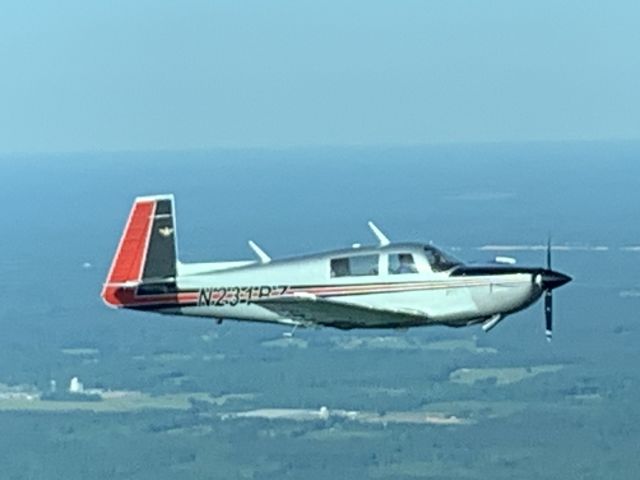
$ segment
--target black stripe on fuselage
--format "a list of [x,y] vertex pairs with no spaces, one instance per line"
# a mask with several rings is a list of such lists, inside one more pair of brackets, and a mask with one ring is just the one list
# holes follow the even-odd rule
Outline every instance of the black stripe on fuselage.
[[[358,283],[350,284],[318,284],[292,285],[287,288],[292,293],[324,289],[328,291],[319,291],[316,295],[320,297],[357,296],[380,294],[397,293],[422,290],[471,287],[476,285],[463,283],[447,285],[448,280],[454,277],[467,277],[496,276],[520,274],[542,274],[545,270],[541,268],[526,268],[506,265],[468,266],[464,265],[455,269],[447,278],[429,280],[417,279],[403,281]],[[179,289],[175,282],[156,282],[148,284],[143,284],[138,287],[137,295],[146,300],[152,300],[154,296],[164,296],[172,294],[196,293],[200,292],[202,288]],[[131,305],[125,308],[148,311],[200,306],[199,301],[180,302],[176,296],[175,301],[162,301],[158,303]]]
[[520,267],[508,265],[461,265],[451,272],[450,277],[479,276],[507,275],[522,274],[531,274],[533,275],[545,272],[543,268],[527,267]]
[[[408,281],[355,283],[345,284],[332,284],[328,283],[316,284],[287,285],[287,289],[292,293],[303,292],[310,290],[329,290],[328,295],[364,295],[372,293],[386,293],[390,291],[383,288],[392,288],[391,293],[406,290],[413,290],[433,288],[462,288],[468,286],[474,286],[474,284],[458,283],[447,285],[448,281],[452,277],[498,276],[510,274],[529,274],[542,273],[545,269],[525,268],[518,269],[498,267],[474,267],[463,271],[452,272],[451,277],[440,279],[422,280],[415,279]],[[182,289],[178,288],[175,282],[154,282],[146,284],[141,284],[137,289],[137,296],[148,298],[158,295],[193,293],[198,293],[205,288],[222,288],[229,291],[235,288],[260,288],[259,285],[250,286],[218,285],[218,286]],[[368,289],[372,289],[367,291],[357,291],[357,289]]]

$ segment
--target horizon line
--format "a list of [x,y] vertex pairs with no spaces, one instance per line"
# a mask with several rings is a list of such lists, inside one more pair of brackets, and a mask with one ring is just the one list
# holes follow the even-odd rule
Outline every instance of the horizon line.
[[466,146],[477,146],[481,147],[492,146],[539,145],[619,144],[640,144],[640,138],[610,138],[588,139],[545,139],[517,140],[484,140],[396,143],[347,143],[269,145],[217,145],[194,147],[140,148],[86,149],[52,150],[14,151],[0,152],[0,161],[9,157],[19,157],[24,158],[42,156],[107,155],[106,154],[120,155],[150,153],[164,154],[179,153],[232,152],[262,152],[326,150],[364,150],[387,149],[409,149]]

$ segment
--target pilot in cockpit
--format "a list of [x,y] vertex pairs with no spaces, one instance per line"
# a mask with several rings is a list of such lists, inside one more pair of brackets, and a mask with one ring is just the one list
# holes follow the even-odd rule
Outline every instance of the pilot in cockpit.
[[413,260],[413,256],[410,254],[398,254],[399,265],[397,269],[397,273],[417,273],[417,270]]

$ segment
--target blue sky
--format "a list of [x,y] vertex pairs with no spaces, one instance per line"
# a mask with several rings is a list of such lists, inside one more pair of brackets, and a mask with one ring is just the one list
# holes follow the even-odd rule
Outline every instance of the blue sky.
[[287,147],[292,146],[410,144],[461,142],[555,140],[640,139],[640,1],[440,1],[418,0],[378,1],[201,1],[117,0],[106,2],[9,0],[0,6],[0,153],[132,150],[192,149],[222,147]]

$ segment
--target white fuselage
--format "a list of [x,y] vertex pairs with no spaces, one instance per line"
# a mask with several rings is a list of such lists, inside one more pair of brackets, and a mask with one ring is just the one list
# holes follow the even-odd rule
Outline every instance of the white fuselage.
[[[240,262],[178,265],[177,290],[190,292],[198,298],[196,304],[169,309],[168,313],[229,319],[283,323],[289,324],[298,322],[255,303],[255,300],[286,295],[310,295],[345,304],[411,315],[422,319],[421,324],[444,324],[452,326],[463,326],[483,321],[495,315],[507,315],[527,307],[541,296],[542,290],[535,280],[535,273],[520,272],[473,276],[452,276],[450,271],[432,272],[428,263],[411,247],[406,245],[374,250],[379,257],[379,273],[332,278],[329,268],[330,259],[346,255],[368,255],[372,250],[351,250],[265,263],[255,262]],[[413,251],[417,271],[409,273],[390,273],[387,263],[389,255],[398,251]]]

